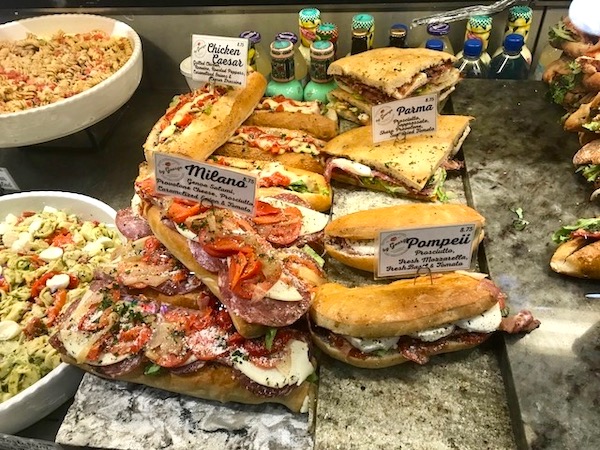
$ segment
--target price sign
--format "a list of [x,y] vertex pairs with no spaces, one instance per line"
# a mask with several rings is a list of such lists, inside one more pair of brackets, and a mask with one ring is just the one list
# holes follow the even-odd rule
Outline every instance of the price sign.
[[471,269],[472,258],[477,246],[474,240],[480,231],[475,223],[458,225],[394,230],[381,232],[376,247],[378,251],[376,273],[378,277],[407,276],[425,272],[441,272]]
[[437,94],[431,94],[391,102],[373,106],[372,109],[372,137],[374,143],[382,142],[388,140],[421,134],[426,134],[435,133],[437,125]]
[[7,169],[3,167],[0,167],[0,187],[5,190],[14,191],[19,191],[20,189],[16,183]]
[[247,215],[254,215],[255,201],[255,196],[257,181],[256,177],[213,164],[203,163],[188,159],[160,153],[155,153],[154,158],[155,167],[156,189],[158,193],[181,197],[202,203],[225,208]]
[[242,87],[246,87],[248,44],[248,40],[244,38],[236,38],[202,35],[192,35],[192,49],[191,53],[192,73],[192,79],[197,81],[236,86]]

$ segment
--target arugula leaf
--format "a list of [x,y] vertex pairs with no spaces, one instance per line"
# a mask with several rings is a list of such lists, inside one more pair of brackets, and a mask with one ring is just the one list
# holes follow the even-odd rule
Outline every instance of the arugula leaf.
[[585,128],[593,132],[597,132],[600,131],[600,122],[596,121],[591,122],[586,124],[581,125]]
[[575,224],[563,226],[552,235],[552,241],[558,244],[563,243],[571,239],[571,232],[581,229],[593,232],[600,231],[600,218],[590,218],[586,219],[579,219]]
[[548,38],[551,44],[555,47],[560,48],[561,41],[575,42],[576,40],[570,30],[566,28],[564,23],[562,20],[554,26],[550,28],[548,34]]
[[274,340],[275,337],[277,333],[277,328],[269,328],[265,336],[265,348],[270,351],[272,347]]
[[146,366],[144,370],[144,374],[150,376],[159,374],[162,368],[159,365],[155,364],[151,364],[147,366]]
[[523,210],[520,206],[516,208],[511,208],[511,211],[514,212],[517,216],[517,218],[513,219],[512,225],[515,230],[520,231],[524,230],[529,223],[530,222],[524,219]]
[[579,82],[581,71],[581,67],[577,62],[573,61],[568,66],[571,73],[558,76],[549,84],[549,94],[553,102],[562,106],[566,94],[574,89]]
[[297,180],[287,186],[287,189],[300,193],[304,193],[309,192],[308,186],[307,186],[305,182],[301,180]]
[[576,173],[581,173],[585,178],[588,182],[595,182],[600,176],[600,164],[587,164],[589,165],[580,166],[576,171]]
[[324,266],[325,260],[311,247],[307,244],[305,244],[302,249],[305,253],[313,259],[314,259],[317,264],[322,268]]

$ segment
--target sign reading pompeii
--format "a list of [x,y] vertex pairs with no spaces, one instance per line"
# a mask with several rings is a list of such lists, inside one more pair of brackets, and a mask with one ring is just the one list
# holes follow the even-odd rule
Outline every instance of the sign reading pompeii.
[[475,250],[474,239],[479,231],[475,223],[467,223],[458,225],[403,229],[384,231],[380,233],[376,247],[378,254],[376,261],[376,274],[379,278],[406,276],[458,270],[467,270],[471,268],[473,256]]
[[430,94],[395,101],[378,105],[372,106],[372,134],[373,142],[376,143],[394,139],[402,139],[411,136],[422,134],[430,134],[435,133],[437,126],[437,94]]
[[206,206],[213,206],[227,208],[246,215],[254,215],[255,197],[257,181],[256,177],[242,173],[220,166],[155,152],[155,167],[156,189],[158,193],[181,197],[199,202]]
[[234,38],[217,36],[201,35],[192,35],[192,48],[191,52],[192,74],[192,79],[201,82],[246,87],[248,44],[248,40],[244,38]]

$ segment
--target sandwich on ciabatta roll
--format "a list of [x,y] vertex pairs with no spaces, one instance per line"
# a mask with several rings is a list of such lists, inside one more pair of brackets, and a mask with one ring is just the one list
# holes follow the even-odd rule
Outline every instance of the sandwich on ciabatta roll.
[[328,255],[349,266],[366,271],[374,272],[376,265],[376,241],[382,231],[406,228],[414,228],[472,223],[476,224],[477,231],[473,244],[474,250],[483,238],[483,227],[486,220],[477,211],[465,205],[457,204],[413,203],[365,210],[342,216],[330,222],[325,228],[325,248]]
[[319,288],[310,312],[311,333],[316,346],[331,357],[352,365],[365,368],[383,368],[410,361],[420,364],[426,364],[432,355],[457,351],[473,347],[487,340],[495,331],[500,330],[511,333],[528,332],[538,327],[539,323],[527,310],[511,317],[502,317],[505,297],[496,285],[480,273],[452,272],[396,281],[386,285],[373,285],[350,288],[334,283],[326,283]]
[[432,201],[445,199],[443,184],[446,177],[446,169],[450,170],[462,168],[461,164],[451,159],[457,153],[470,130],[469,124],[473,117],[453,115],[442,115],[438,117],[436,133],[426,134],[373,143],[371,126],[359,127],[346,132],[328,142],[322,151],[330,157],[326,162],[325,177],[346,183],[374,190],[382,191],[392,195]]
[[456,59],[452,54],[421,48],[400,48],[388,47],[375,49],[339,59],[329,66],[328,73],[333,75],[339,87],[329,93],[330,107],[334,108],[340,117],[363,125],[370,123],[372,106],[417,95],[438,94],[438,101],[443,101],[454,89],[460,78],[460,72],[452,66]]
[[552,239],[555,243],[560,244],[555,251],[550,262],[550,266],[555,272],[579,278],[600,279],[600,218],[585,218],[579,219],[576,223],[563,226],[552,235]]

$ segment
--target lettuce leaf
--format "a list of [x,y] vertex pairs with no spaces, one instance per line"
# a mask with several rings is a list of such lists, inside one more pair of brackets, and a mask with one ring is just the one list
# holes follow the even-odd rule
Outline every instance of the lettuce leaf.
[[579,219],[575,224],[563,226],[552,235],[552,241],[558,244],[560,244],[570,240],[571,236],[571,232],[581,229],[593,232],[600,231],[600,218],[589,218],[587,219]]
[[580,166],[576,171],[576,173],[581,173],[585,177],[588,182],[595,182],[600,176],[600,164],[587,164],[589,165]]

